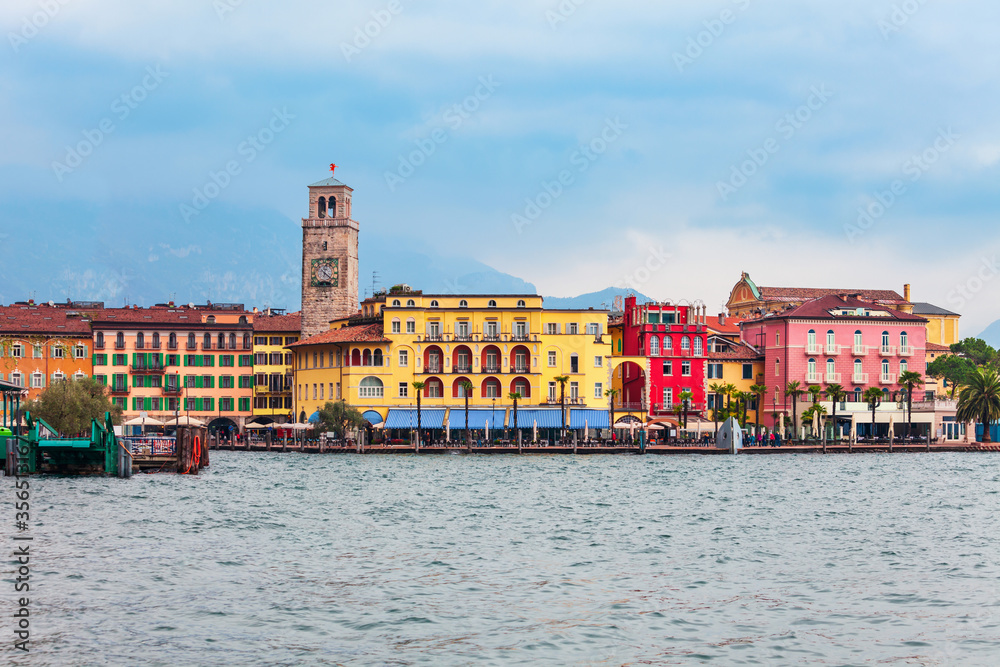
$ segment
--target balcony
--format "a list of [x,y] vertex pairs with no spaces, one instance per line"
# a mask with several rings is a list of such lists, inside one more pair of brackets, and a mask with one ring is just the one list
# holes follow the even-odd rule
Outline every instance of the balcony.
[[119,384],[115,383],[110,386],[109,390],[112,395],[127,395],[129,392],[127,385]]
[[186,344],[186,349],[189,351],[197,351],[198,347],[197,343],[190,343],[190,342]]
[[501,335],[494,333],[488,333],[483,336],[483,342],[501,342]]
[[102,341],[98,341],[100,342],[95,342],[94,347],[95,350],[102,350],[106,349],[106,344]]
[[852,383],[856,385],[867,385],[869,381],[869,374],[865,373],[854,373],[852,377]]
[[470,334],[466,333],[459,333],[454,336],[454,342],[472,342],[473,338]]
[[151,364],[153,365],[137,365],[130,368],[132,374],[163,374],[165,369],[163,365]]
[[897,379],[895,375],[889,374],[880,374],[880,384],[885,385],[891,385],[895,384]]
[[423,372],[426,374],[439,374],[443,372],[442,366],[438,365],[426,365]]
[[424,340],[428,342],[443,342],[444,338],[441,334],[437,333],[431,333],[427,334]]
[[135,349],[140,350],[145,349],[145,344],[146,343],[137,341],[135,344]]
[[501,368],[498,366],[483,366],[481,373],[485,374],[501,374]]
[[121,341],[116,341],[115,345],[115,349],[118,350],[124,350],[126,347],[125,342]]
[[178,344],[175,342],[171,342],[167,344],[167,349],[176,351],[178,348]]
[[805,351],[807,355],[818,355],[822,354],[822,348],[820,344],[816,343],[810,343],[806,345]]
[[806,382],[809,384],[822,384],[823,380],[823,374],[818,372],[807,372],[806,377]]
[[852,354],[855,356],[865,356],[867,353],[867,346],[860,344],[854,344],[852,347]]
[[826,373],[826,383],[841,383],[842,379],[842,373]]
[[825,348],[825,354],[829,356],[836,356],[840,354],[843,346],[835,344],[827,344]]
[[530,367],[526,365],[517,365],[513,366],[511,372],[517,374],[530,374],[531,372]]
[[453,374],[472,374],[472,367],[468,365],[454,365],[452,371]]
[[173,395],[178,396],[183,392],[183,388],[178,385],[171,385],[170,384],[162,386],[162,395]]
[[883,345],[879,347],[880,356],[888,356],[886,357],[896,356],[896,346],[891,346]]
[[900,346],[898,353],[900,357],[901,356],[909,357],[913,356],[914,352],[914,348],[910,346]]
[[157,350],[161,349],[161,343],[157,342],[150,344],[150,349]]
[[511,340],[514,342],[530,342],[530,336],[527,334],[523,334],[520,333],[512,335]]

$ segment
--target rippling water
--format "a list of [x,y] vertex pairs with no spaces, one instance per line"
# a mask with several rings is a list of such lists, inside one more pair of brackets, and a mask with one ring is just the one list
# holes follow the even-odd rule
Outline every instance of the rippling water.
[[[972,454],[696,457],[620,456],[323,456],[270,453],[213,452],[211,469],[201,476],[141,475],[129,480],[98,478],[32,479],[34,516],[33,652],[20,665],[396,665],[941,664],[997,664],[1000,660],[1000,536],[997,529],[1000,458]],[[6,636],[0,657],[12,655]]]

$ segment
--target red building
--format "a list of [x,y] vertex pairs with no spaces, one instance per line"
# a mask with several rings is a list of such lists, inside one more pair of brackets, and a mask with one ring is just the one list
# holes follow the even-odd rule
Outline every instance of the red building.
[[626,298],[623,315],[620,321],[612,325],[612,333],[616,341],[614,354],[625,357],[644,358],[644,364],[637,359],[620,364],[615,371],[614,386],[621,391],[616,409],[647,412],[650,417],[670,416],[682,402],[681,395],[686,390],[693,396],[688,404],[688,414],[702,414],[706,408],[707,321],[704,307],[663,303],[638,304],[634,295]]

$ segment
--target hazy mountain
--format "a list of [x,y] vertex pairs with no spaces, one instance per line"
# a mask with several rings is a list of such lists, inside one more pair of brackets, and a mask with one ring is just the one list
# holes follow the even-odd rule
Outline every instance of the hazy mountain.
[[990,325],[980,334],[976,337],[983,340],[995,349],[1000,347],[1000,320],[997,320]]
[[588,308],[612,310],[616,297],[621,296],[623,300],[628,294],[635,294],[640,303],[653,300],[641,293],[626,289],[610,287],[603,290],[573,297],[544,297],[544,304],[546,308],[561,309],[584,309]]

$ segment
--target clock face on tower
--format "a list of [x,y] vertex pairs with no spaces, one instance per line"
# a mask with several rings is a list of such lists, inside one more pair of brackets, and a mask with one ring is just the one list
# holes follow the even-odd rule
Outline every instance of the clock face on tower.
[[325,258],[323,259],[313,259],[311,269],[311,285],[322,287],[339,287],[339,260],[335,258]]

